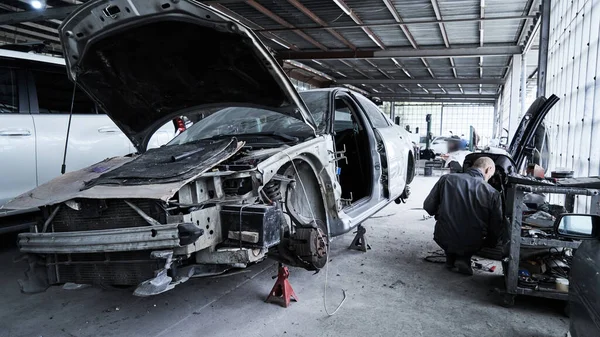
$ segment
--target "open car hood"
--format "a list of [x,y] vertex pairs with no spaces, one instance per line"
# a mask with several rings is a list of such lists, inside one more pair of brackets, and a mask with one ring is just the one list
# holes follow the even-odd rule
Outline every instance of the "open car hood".
[[531,154],[532,149],[531,145],[537,129],[543,121],[547,114],[551,109],[560,99],[555,95],[552,95],[548,98],[542,96],[538,97],[532,104],[522,118],[520,123],[507,150],[507,151],[511,156],[515,163],[517,168],[521,167],[527,155]]
[[196,106],[214,105],[260,106],[288,115],[303,121],[315,130],[314,120],[293,86],[272,56],[252,31],[235,20],[211,7],[192,1],[122,0],[103,0],[86,3],[64,20],[59,30],[69,75],[110,117],[131,140],[139,152],[144,152],[151,136],[159,128],[173,118],[193,112]]

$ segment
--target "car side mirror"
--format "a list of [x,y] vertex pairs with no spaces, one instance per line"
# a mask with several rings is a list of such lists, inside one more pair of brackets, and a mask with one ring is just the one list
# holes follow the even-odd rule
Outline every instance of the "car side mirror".
[[554,228],[556,234],[561,238],[584,239],[589,239],[598,238],[600,235],[600,216],[587,214],[562,214],[556,220]]

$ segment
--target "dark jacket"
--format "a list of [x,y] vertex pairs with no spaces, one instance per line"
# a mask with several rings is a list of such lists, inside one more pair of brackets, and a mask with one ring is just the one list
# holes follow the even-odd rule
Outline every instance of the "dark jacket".
[[476,169],[471,169],[464,173],[449,174],[441,177],[424,201],[423,208],[437,220],[434,233],[434,239],[443,249],[456,254],[464,254],[473,253],[482,248],[485,239],[486,245],[495,246],[502,231],[502,203],[500,193],[485,181],[481,172]]

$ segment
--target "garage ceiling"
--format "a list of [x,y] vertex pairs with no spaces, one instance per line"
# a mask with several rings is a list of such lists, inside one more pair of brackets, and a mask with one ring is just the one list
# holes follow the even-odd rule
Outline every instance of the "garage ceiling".
[[[343,85],[386,100],[405,101],[430,101],[441,98],[462,101],[494,102],[504,81],[513,55],[520,54],[528,41],[539,14],[539,0],[286,0],[217,0],[204,2],[238,19],[256,31],[262,39],[284,63],[284,68],[289,76],[320,86]],[[34,10],[31,5],[32,0],[7,0],[0,4],[0,42],[7,43],[46,41],[49,52],[60,53],[59,41],[56,30],[62,19],[84,1],[70,0],[47,0],[45,11]]]

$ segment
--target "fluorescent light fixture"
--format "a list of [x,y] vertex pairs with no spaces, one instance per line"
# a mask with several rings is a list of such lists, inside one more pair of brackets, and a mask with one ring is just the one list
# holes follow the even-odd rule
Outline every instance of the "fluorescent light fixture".
[[32,1],[31,2],[31,6],[35,9],[41,9],[45,7],[45,5],[42,1],[38,0],[34,0]]
[[368,37],[378,46],[382,49],[385,49],[372,34],[368,33],[367,32]]
[[341,76],[346,77],[347,77],[347,76],[339,71],[337,71],[335,72]]
[[271,38],[270,40],[283,47],[287,49],[290,49],[290,47],[283,43],[278,41],[278,40]]
[[400,63],[395,59],[393,58],[390,59],[395,63],[396,66],[401,67]]
[[312,62],[313,62],[323,67],[325,67],[325,65],[321,62],[313,59]]
[[351,15],[351,11],[343,1],[339,0],[333,0],[336,5],[341,9],[343,10],[345,14],[350,15]]
[[406,75],[407,76],[410,78],[412,78],[412,76],[407,70],[403,69],[402,70]]
[[377,93],[379,93],[379,91],[377,89],[373,88],[372,90]]

